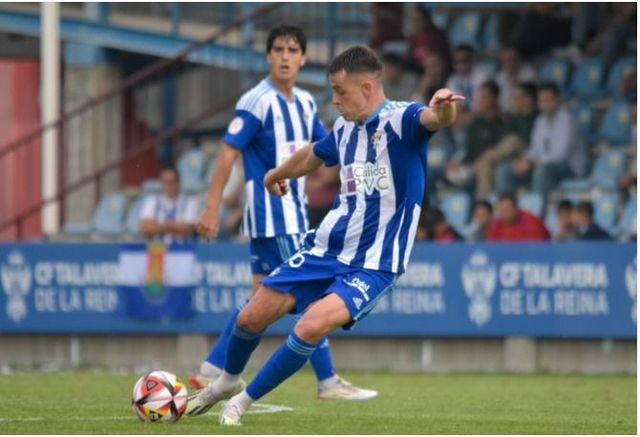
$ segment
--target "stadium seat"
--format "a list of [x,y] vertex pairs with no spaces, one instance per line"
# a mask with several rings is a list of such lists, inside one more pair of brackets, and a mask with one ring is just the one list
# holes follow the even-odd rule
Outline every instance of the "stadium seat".
[[555,83],[564,92],[566,91],[570,76],[571,70],[569,62],[563,59],[551,58],[542,67],[539,73],[539,77],[545,82],[549,81]]
[[603,93],[602,87],[604,79],[605,67],[603,58],[591,58],[585,60],[579,65],[572,78],[571,91],[571,96],[586,100],[592,100],[602,97]]
[[624,171],[626,164],[626,155],[624,150],[614,149],[610,149],[600,154],[597,158],[589,177],[582,179],[571,179],[561,182],[561,190],[574,192],[579,191],[586,191],[595,186],[608,191],[613,191],[617,188],[618,180]]
[[481,14],[469,12],[460,15],[454,20],[449,33],[450,42],[452,47],[462,44],[467,44],[477,48],[480,42],[481,20]]
[[144,202],[148,196],[148,194],[142,194],[135,199],[131,205],[127,213],[126,220],[125,224],[127,233],[134,235],[139,235],[139,228],[140,216],[141,212]]
[[606,112],[603,119],[598,133],[599,139],[603,140],[613,145],[625,145],[631,143],[631,115],[628,102],[623,101],[618,101],[611,106]]
[[444,31],[446,31],[448,27],[450,19],[450,15],[446,12],[438,10],[434,10],[436,11],[432,11],[431,15],[433,23],[439,28]]
[[632,235],[637,233],[637,200],[634,196],[634,198],[629,199],[625,206],[621,217],[613,232],[614,236]]
[[597,197],[594,201],[594,214],[595,222],[609,232],[613,231],[615,227],[615,224],[619,207],[619,198],[617,194],[604,194]]
[[575,108],[574,113],[578,121],[583,133],[587,139],[592,139],[595,132],[594,128],[595,122],[595,112],[592,105],[588,103],[583,103]]
[[532,192],[523,194],[519,198],[519,204],[520,208],[529,212],[539,217],[542,215],[543,209],[543,200],[540,194]]
[[112,236],[122,234],[125,229],[124,219],[126,207],[128,202],[127,198],[124,194],[117,192],[104,196],[99,203],[94,214],[92,221],[92,231],[99,234]]
[[471,198],[468,193],[460,191],[447,196],[441,203],[442,210],[447,220],[456,230],[460,230],[464,229],[468,221],[471,208]]
[[486,23],[484,29],[482,37],[483,43],[483,49],[487,51],[493,52],[497,52],[500,48],[500,44],[498,38],[498,30],[499,14],[492,14]]
[[608,76],[606,90],[614,96],[621,97],[621,90],[620,85],[624,77],[631,71],[636,68],[636,58],[631,56],[622,58],[615,62],[610,71]]
[[194,193],[202,190],[205,186],[205,182],[203,179],[207,161],[205,153],[199,149],[190,149],[182,154],[178,160],[177,165],[177,169],[180,175],[182,191],[188,193]]
[[479,63],[484,70],[491,76],[492,76],[496,75],[499,71],[500,66],[499,65],[498,61],[494,59],[486,59],[479,62]]

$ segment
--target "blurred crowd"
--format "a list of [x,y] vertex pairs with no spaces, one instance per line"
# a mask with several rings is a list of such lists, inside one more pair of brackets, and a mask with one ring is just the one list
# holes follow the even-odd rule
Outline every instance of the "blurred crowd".
[[[454,43],[451,31],[438,24],[443,18],[424,4],[373,3],[370,45],[378,51],[384,63],[384,88],[390,100],[427,102],[438,88],[447,87],[467,97],[453,127],[437,133],[430,141],[425,196],[417,239],[441,242],[463,241],[550,241],[634,239],[636,230],[612,233],[597,223],[592,186],[577,193],[561,189],[563,181],[588,181],[593,179],[597,158],[613,146],[625,151],[625,167],[608,190],[627,202],[633,199],[635,223],[636,173],[636,66],[624,71],[613,91],[603,86],[604,78],[596,80],[604,92],[592,95],[575,91],[566,77],[544,77],[544,67],[552,58],[566,62],[578,77],[579,65],[595,57],[603,64],[603,71],[614,71],[616,62],[625,56],[635,55],[636,3],[609,3],[569,4],[538,3],[512,9],[506,8],[484,12],[484,19],[495,22],[495,41]],[[339,184],[338,171],[324,168],[308,178],[310,226],[315,227],[332,206]],[[628,109],[630,131],[620,144],[613,145],[594,132],[595,120],[585,120],[576,110],[586,105],[587,109],[602,115],[610,106],[621,103]],[[238,163],[237,171],[225,192],[220,237],[238,240],[243,205],[241,167]],[[464,193],[471,203],[460,223],[452,223],[444,204],[450,193]],[[521,206],[522,193],[535,195],[539,206],[531,208]]]

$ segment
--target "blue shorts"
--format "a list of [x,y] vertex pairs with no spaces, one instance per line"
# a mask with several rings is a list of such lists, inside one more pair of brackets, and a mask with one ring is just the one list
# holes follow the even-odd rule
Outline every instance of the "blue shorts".
[[263,280],[262,284],[277,291],[293,295],[296,300],[296,313],[303,313],[312,303],[321,299],[328,294],[335,293],[343,300],[350,313],[352,321],[343,328],[349,329],[372,310],[384,295],[390,293],[397,277],[392,273],[348,266],[332,258],[317,257],[304,249],[297,253],[271,273],[268,277]]
[[251,269],[253,274],[269,275],[274,270],[298,251],[300,247],[301,234],[292,234],[290,235],[283,235],[267,238],[259,238],[251,239],[250,243]]

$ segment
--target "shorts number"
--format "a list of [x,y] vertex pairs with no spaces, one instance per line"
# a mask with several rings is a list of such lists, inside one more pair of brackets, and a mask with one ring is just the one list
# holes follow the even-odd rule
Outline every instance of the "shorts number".
[[291,257],[288,261],[289,266],[293,268],[299,268],[305,261],[305,255],[311,253],[308,251],[300,251]]

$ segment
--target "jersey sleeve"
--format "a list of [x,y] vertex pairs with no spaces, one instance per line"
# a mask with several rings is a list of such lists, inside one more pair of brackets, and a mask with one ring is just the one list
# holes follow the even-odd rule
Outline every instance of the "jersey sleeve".
[[313,118],[312,135],[312,141],[318,141],[324,138],[328,133],[326,129],[320,119],[316,113]]
[[330,167],[335,165],[339,163],[339,159],[338,150],[336,143],[335,136],[335,132],[331,132],[322,139],[316,142],[313,146],[313,151],[316,156],[323,160],[325,166]]
[[261,128],[263,120],[262,108],[263,106],[260,98],[256,98],[255,93],[247,93],[241,97],[236,105],[234,117],[230,123],[223,140],[231,146],[241,150],[245,149],[252,141]]
[[403,114],[402,127],[402,134],[403,138],[413,140],[422,145],[429,137],[431,133],[427,129],[420,121],[421,112],[427,108],[424,105],[413,103],[407,107]]

